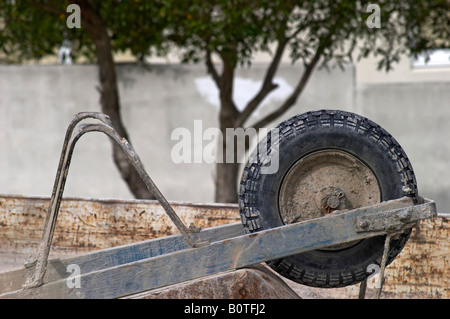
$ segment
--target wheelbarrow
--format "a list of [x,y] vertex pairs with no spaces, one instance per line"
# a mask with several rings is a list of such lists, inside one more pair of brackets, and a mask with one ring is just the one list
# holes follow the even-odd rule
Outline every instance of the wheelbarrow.
[[[239,203],[241,222],[202,229],[193,225],[186,226],[146,172],[137,154],[131,145],[115,131],[107,115],[100,113],[78,113],[67,129],[40,246],[34,259],[21,268],[0,274],[0,298],[118,298],[218,273],[265,262],[280,275],[308,286],[334,288],[365,282],[377,266],[380,272],[376,296],[381,294],[385,268],[400,253],[417,221],[437,216],[435,201],[419,197],[412,167],[404,151],[391,135],[378,125],[363,117],[352,113],[334,110],[322,110],[298,115],[283,122],[268,134],[249,158],[240,182]],[[89,132],[102,132],[111,138],[121,149],[177,228],[179,234],[96,251],[62,259],[48,260],[49,253],[74,147],[80,137]],[[275,158],[277,162],[277,170],[266,173]],[[88,118],[97,120],[96,124],[78,124]]]

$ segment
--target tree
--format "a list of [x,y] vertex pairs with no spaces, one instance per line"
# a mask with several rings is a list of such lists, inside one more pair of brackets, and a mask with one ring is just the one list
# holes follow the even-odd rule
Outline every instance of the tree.
[[[350,62],[355,57],[360,59],[372,54],[379,58],[378,69],[390,70],[403,54],[414,55],[437,46],[449,46],[449,4],[447,0],[422,1],[394,1],[380,0],[369,7],[366,1],[343,0],[337,1],[313,0],[309,1],[237,0],[221,0],[209,1],[189,0],[180,2],[174,0],[171,5],[168,37],[184,51],[184,61],[204,63],[208,72],[214,81],[220,93],[220,107],[219,122],[223,137],[227,128],[253,128],[258,129],[267,125],[290,109],[304,90],[313,71],[319,66],[326,66],[333,62],[339,65]],[[233,84],[236,68],[240,65],[250,65],[253,54],[258,51],[270,52],[272,57],[259,90],[242,111],[238,110],[233,100]],[[302,62],[303,68],[292,94],[271,113],[254,123],[248,123],[251,115],[266,97],[278,87],[274,80],[283,54],[288,49],[291,63]],[[223,160],[217,162],[216,177],[216,202],[236,202],[239,163],[227,163]],[[224,155],[230,147],[224,138],[220,146]],[[212,63],[215,57],[220,63]]]
[[[304,90],[315,68],[335,63],[341,65],[373,54],[379,58],[378,68],[390,70],[403,53],[413,55],[438,47],[449,47],[449,0],[418,1],[414,0],[396,1],[380,0],[375,3],[367,1],[339,0],[335,1],[315,0],[296,1],[250,0],[220,0],[202,1],[196,0],[114,1],[74,0],[81,10],[81,29],[67,29],[66,20],[71,13],[65,12],[70,1],[44,0],[11,0],[0,3],[0,48],[10,56],[22,58],[39,58],[47,54],[54,54],[54,48],[62,43],[65,33],[72,42],[77,44],[77,54],[97,59],[99,66],[100,88],[102,111],[110,115],[116,128],[125,138],[129,138],[120,116],[120,101],[117,89],[113,52],[128,49],[141,60],[155,52],[166,52],[173,42],[184,52],[184,62],[203,62],[219,90],[221,105],[219,115],[220,129],[224,137],[226,128],[261,128],[268,125],[292,107]],[[272,56],[259,90],[242,111],[238,110],[233,99],[233,86],[236,68],[243,65],[250,65],[254,53],[259,51],[269,52]],[[249,123],[251,116],[269,94],[278,88],[274,80],[283,55],[288,50],[292,64],[299,62],[303,65],[292,94],[271,113],[253,123]],[[228,164],[224,158],[216,164],[216,202],[237,202],[238,161]],[[131,166],[125,160],[118,149],[114,147],[114,160],[135,197],[146,198],[150,196]],[[219,146],[224,157],[234,151],[224,138]],[[220,63],[214,63],[216,58]]]
[[[134,55],[140,58],[153,50],[159,52],[163,51],[162,34],[164,27],[164,20],[159,14],[161,4],[157,1],[148,2],[138,1],[93,1],[89,0],[69,1],[49,0],[51,1],[35,0],[26,1],[17,0],[13,1],[1,1],[0,6],[0,49],[4,54],[3,62],[18,62],[28,59],[39,59],[46,55],[55,55],[55,50],[66,40],[70,40],[75,45],[74,58],[83,56],[98,63],[100,85],[98,89],[100,94],[101,110],[110,116],[113,125],[120,135],[130,140],[129,136],[121,118],[121,106],[117,83],[113,53],[129,49]],[[126,159],[118,146],[113,142],[113,157],[116,165],[133,195],[137,198],[146,199],[155,197],[149,192],[137,173]],[[80,19],[81,27],[69,28],[77,23],[76,19]]]

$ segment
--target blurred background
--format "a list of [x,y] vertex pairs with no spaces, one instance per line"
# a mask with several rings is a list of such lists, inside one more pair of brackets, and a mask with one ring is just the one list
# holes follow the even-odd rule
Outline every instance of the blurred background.
[[[225,49],[212,41],[203,46],[196,43],[208,25],[199,31],[196,25],[184,26],[184,21],[177,21],[177,26],[183,26],[184,33],[173,26],[173,34],[187,37],[157,54],[141,55],[140,51],[148,52],[150,45],[138,50],[133,44],[133,35],[119,33],[112,13],[132,14],[135,6],[132,0],[129,11],[118,2],[115,9],[97,7],[89,1],[79,1],[81,28],[68,28],[69,22],[77,23],[76,10],[65,10],[68,4],[55,4],[53,9],[61,11],[59,16],[37,1],[37,5],[27,7],[26,2],[6,1],[3,5],[0,70],[0,193],[50,197],[66,128],[75,114],[84,111],[105,111],[101,93],[103,83],[99,74],[98,49],[92,49],[94,57],[80,55],[82,40],[89,46],[99,45],[95,40],[85,40],[90,34],[86,23],[96,24],[83,13],[91,9],[103,18],[112,44],[111,54],[114,60],[121,119],[130,140],[152,178],[167,198],[172,201],[209,202],[218,201],[216,191],[216,165],[203,163],[173,163],[170,152],[177,141],[171,139],[172,130],[183,126],[193,132],[194,120],[202,120],[203,130],[212,127],[220,127],[225,105],[218,87],[214,74],[224,77],[227,64]],[[325,52],[313,70],[303,90],[290,108],[271,121],[268,117],[295,92],[301,77],[312,63],[312,54],[301,55],[299,45],[288,47],[282,52],[271,82],[277,85],[248,117],[248,122],[258,123],[261,119],[268,119],[264,126],[271,127],[296,114],[324,108],[351,111],[367,117],[380,125],[395,137],[407,154],[414,168],[420,195],[436,200],[439,212],[450,212],[450,51],[448,47],[448,26],[437,22],[447,33],[439,33],[440,45],[428,46],[428,56],[411,54],[424,48],[396,52],[388,73],[384,65],[379,70],[380,56],[369,54],[361,59],[339,60],[331,49]],[[136,197],[122,177],[113,160],[111,144],[103,134],[88,134],[79,141],[75,150],[64,197],[129,198]],[[235,58],[245,62],[233,64],[232,99],[237,110],[242,112],[254,96],[260,91],[280,43],[276,32],[269,30],[270,37],[262,39],[259,33],[248,54],[240,53]],[[361,4],[359,21],[351,20],[348,24],[360,23],[358,41],[369,43],[374,32],[388,32],[391,22],[383,14],[390,9],[381,3],[380,28],[369,28],[365,24],[374,12],[366,12],[366,4]],[[180,8],[183,19],[191,23],[196,18],[196,1],[186,1],[191,7]],[[214,17],[229,13],[219,0],[209,13]],[[124,26],[129,31],[148,32],[131,24],[141,21],[135,16]],[[318,34],[310,44],[311,48],[320,48],[324,36]],[[348,42],[353,33],[338,34],[334,41]],[[36,56],[25,48],[39,47],[43,43],[47,46]],[[232,27],[230,37],[238,42],[241,38]],[[147,15],[141,25],[151,25],[156,23]],[[27,22],[31,28],[37,19],[41,21],[33,30],[24,28]],[[57,30],[55,39],[46,39],[51,30]],[[318,2],[324,6],[316,10],[328,12],[327,2]],[[217,18],[211,29],[228,20]],[[216,32],[226,36],[229,24]],[[47,18],[56,20],[55,27],[46,24]],[[317,22],[290,16],[294,21]],[[7,15],[14,5],[17,11]],[[223,43],[230,43],[230,38],[224,38]],[[191,53],[190,47],[201,48]],[[357,53],[352,51],[349,56],[356,57]],[[252,32],[266,32],[263,28]],[[319,64],[326,61],[326,68]]]

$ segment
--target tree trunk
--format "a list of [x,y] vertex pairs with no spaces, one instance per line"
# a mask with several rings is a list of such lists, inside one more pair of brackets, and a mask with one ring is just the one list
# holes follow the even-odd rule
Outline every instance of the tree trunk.
[[[222,161],[218,161],[216,165],[215,201],[223,203],[237,203],[238,196],[237,187],[239,164],[236,157],[236,143],[233,141],[227,141],[226,129],[230,128],[234,129],[235,122],[239,115],[239,112],[234,105],[232,98],[234,75],[235,68],[232,62],[228,59],[223,58],[223,73],[220,80],[220,99],[221,105],[219,117],[220,129],[222,133],[222,140],[219,145],[222,149]],[[233,154],[233,162],[227,163],[227,154]]]
[[237,203],[238,195],[237,190],[238,184],[239,163],[236,155],[237,151],[237,144],[234,138],[232,140],[227,136],[226,131],[227,128],[233,128],[233,116],[227,117],[220,115],[220,123],[222,135],[222,139],[219,143],[218,147],[222,149],[222,158],[216,164],[215,198],[215,202],[224,203]]
[[[101,106],[102,112],[109,116],[114,127],[120,135],[126,139],[131,143],[127,132],[122,122],[120,111],[120,103],[115,68],[110,39],[105,26],[95,9],[85,2],[81,2],[82,8],[81,12],[83,17],[90,25],[87,29],[94,41],[98,60],[100,84]],[[129,189],[134,196],[139,199],[155,199],[154,195],[150,193],[134,168],[128,161],[119,147],[113,142],[113,155],[114,161],[122,177],[125,181]]]
[[239,167],[239,163],[216,163],[216,173],[215,196],[215,201],[221,203],[237,203],[238,194],[237,189]]

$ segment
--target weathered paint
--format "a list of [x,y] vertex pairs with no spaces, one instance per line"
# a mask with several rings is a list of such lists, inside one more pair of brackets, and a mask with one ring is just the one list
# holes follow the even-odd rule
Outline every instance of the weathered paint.
[[266,266],[261,264],[251,266],[230,272],[226,272],[204,277],[186,282],[125,297],[127,299],[226,299],[299,299],[299,296],[277,275]]
[[[53,257],[68,254],[76,254],[165,236],[178,233],[177,229],[158,202],[149,200],[64,199],[61,204],[60,211],[56,225],[51,254]],[[28,255],[36,251],[42,236],[42,232],[50,199],[37,197],[0,196],[0,271],[23,265]],[[206,228],[240,221],[237,205],[219,204],[202,204],[173,202],[171,205],[186,225],[192,224]]]
[[449,217],[439,217],[429,220],[424,220],[420,222],[419,226],[414,228],[410,238],[400,255],[394,261],[386,270],[386,280],[382,290],[388,293],[405,294],[417,294],[427,298],[442,298],[446,299],[450,298],[450,244],[449,240],[450,232],[450,224]]
[[[193,249],[189,248],[159,255],[155,257],[146,255],[144,259],[130,260],[110,267],[83,273],[79,276],[80,286],[75,290],[68,286],[65,277],[34,288],[9,292],[1,296],[9,298],[27,298],[31,297],[52,298],[114,298],[169,285],[204,276],[244,267],[270,260],[325,247],[332,244],[338,244],[375,235],[382,233],[371,234],[366,232],[358,232],[354,226],[357,218],[363,214],[378,214],[373,208],[363,208],[339,213],[331,214],[325,217],[279,227],[241,236],[234,236],[224,240],[213,241],[208,245]],[[429,203],[430,208],[421,210],[423,214],[422,218],[430,218],[433,214],[433,203]],[[380,204],[380,209],[390,210],[390,206],[398,206],[398,201],[392,203],[388,202]],[[392,214],[402,215],[405,209],[410,209],[405,201],[405,208],[392,211]],[[134,255],[133,244],[124,252],[126,256]],[[99,258],[98,262],[104,263],[103,258]],[[108,253],[109,249],[99,254]]]
[[[178,234],[119,246],[80,254],[73,256],[51,259],[47,265],[47,269],[43,278],[44,283],[54,282],[59,280],[63,280],[67,278],[67,269],[74,264],[78,266],[83,273],[90,273],[125,264],[134,262],[152,257],[152,258],[169,254],[179,251],[185,250],[191,247],[185,239]],[[209,242],[209,243],[244,235],[244,229],[240,222],[203,229],[199,233],[192,234],[194,239]],[[33,263],[29,263],[27,267],[23,267],[10,271],[0,273],[0,297],[3,293],[21,289],[24,283],[35,270]]]
[[[157,202],[133,200],[108,200],[66,199],[62,201],[61,210],[56,227],[53,249],[53,255],[81,253],[135,242],[176,233],[176,229]],[[386,269],[386,281],[382,290],[393,297],[402,295],[413,294],[422,298],[449,298],[449,267],[450,245],[448,241],[450,225],[448,218],[438,217],[431,220],[422,221],[419,228],[414,229],[410,239],[403,250],[393,263]],[[35,250],[40,240],[49,199],[47,198],[12,196],[1,196],[0,201],[0,271],[23,265],[26,255]],[[204,228],[240,221],[237,205],[172,203],[175,210],[186,224],[193,223]]]

